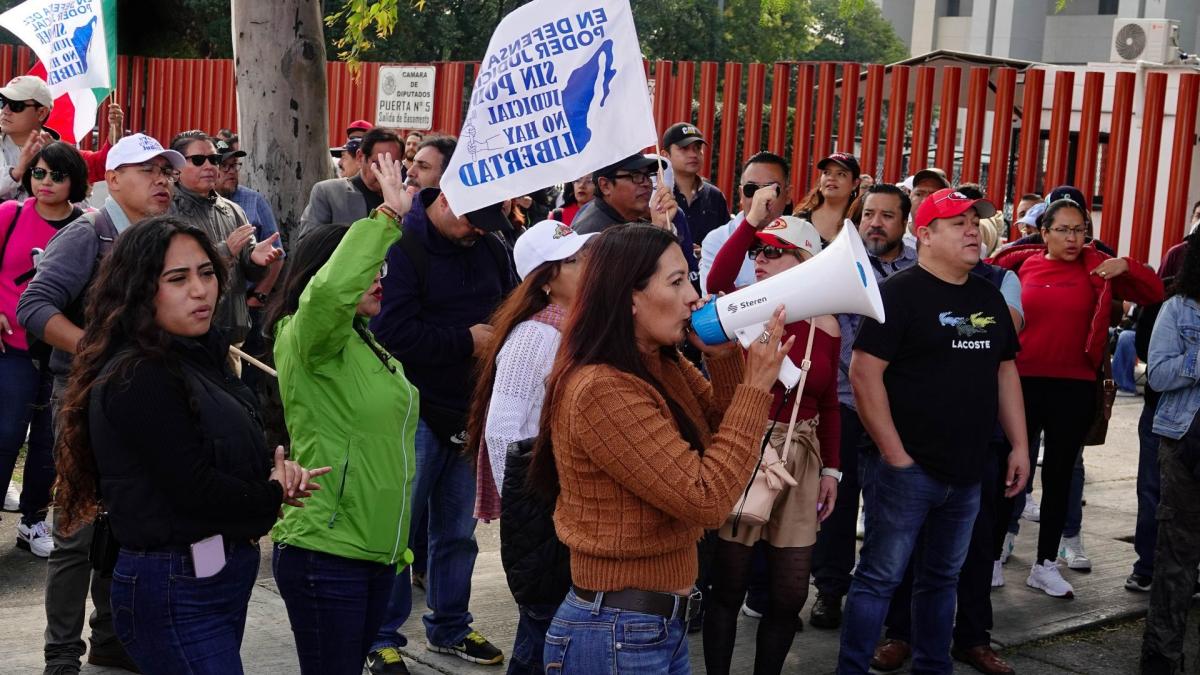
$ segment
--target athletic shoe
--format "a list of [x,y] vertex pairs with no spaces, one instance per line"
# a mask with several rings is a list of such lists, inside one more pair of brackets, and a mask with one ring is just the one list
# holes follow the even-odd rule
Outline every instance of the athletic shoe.
[[431,643],[427,643],[428,650],[438,653],[455,655],[464,660],[475,663],[489,665],[502,663],[504,659],[503,652],[497,648],[479,633],[472,630],[463,641],[457,645],[451,646],[439,646]]
[[993,570],[991,584],[991,588],[997,588],[1005,586],[1005,579],[1003,573],[1002,563],[996,560],[993,564]]
[[27,526],[24,522],[18,524],[17,531],[17,547],[29,551],[34,555],[41,558],[47,558],[54,549],[53,538],[44,520],[40,520],[31,526]]
[[1033,499],[1032,495],[1027,495],[1026,503],[1022,513],[1021,518],[1031,522],[1040,522],[1040,505]]
[[19,503],[21,491],[21,484],[10,481],[3,504],[3,511],[15,512],[19,512]]
[[1073,588],[1062,576],[1055,561],[1046,560],[1042,563],[1033,565],[1027,581],[1028,586],[1041,590],[1052,597],[1067,599],[1074,599]]
[[1015,534],[1010,532],[1005,535],[999,562],[1002,564],[1006,564],[1011,556],[1015,546]]
[[397,649],[392,647],[387,647],[370,651],[366,658],[366,666],[371,675],[409,675],[409,671]]
[[752,608],[745,602],[744,602],[741,608],[741,612],[746,616],[755,619],[761,619],[763,615],[761,612]]
[[1090,572],[1092,568],[1092,563],[1087,556],[1082,543],[1081,535],[1077,535],[1073,537],[1062,537],[1060,541],[1060,546],[1059,557],[1066,562],[1068,568],[1074,570],[1082,572]]
[[1152,585],[1152,578],[1148,576],[1132,573],[1126,580],[1124,585],[1125,589],[1136,592],[1150,592]]

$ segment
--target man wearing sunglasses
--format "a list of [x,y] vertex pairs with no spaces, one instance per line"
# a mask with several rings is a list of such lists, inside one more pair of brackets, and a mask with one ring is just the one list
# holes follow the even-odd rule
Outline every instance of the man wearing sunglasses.
[[[170,212],[203,230],[231,262],[229,288],[245,288],[247,280],[257,282],[264,278],[270,265],[281,258],[282,251],[273,247],[279,237],[278,232],[259,242],[254,241],[254,226],[249,223],[244,211],[235,203],[219,195],[215,189],[222,158],[209,136],[201,130],[190,130],[177,135],[170,145],[186,159],[180,172],[179,181]],[[241,345],[250,330],[250,318],[246,301],[239,293],[229,293],[221,298],[216,309],[214,324],[225,332],[232,344]],[[235,372],[240,374],[240,361],[233,362]]]
[[[716,255],[740,224],[750,216],[752,225],[759,227],[774,221],[785,213],[792,200],[788,161],[778,155],[765,150],[752,156],[746,161],[741,176],[739,191],[742,209],[731,221],[713,230],[703,239],[699,264],[701,287],[707,289],[707,278]],[[756,280],[753,260],[745,260],[734,281],[735,287],[740,288],[752,284]],[[751,207],[755,195],[761,190],[766,190],[759,199],[760,203],[756,210]]]
[[[83,329],[87,291],[100,264],[118,235],[134,223],[166,212],[171,204],[172,185],[184,159],[178,153],[163,149],[157,140],[139,133],[120,139],[107,154],[105,175],[109,194],[99,211],[85,214],[56,233],[38,262],[36,273],[17,305],[17,320],[31,334],[54,348],[47,366],[54,377],[51,410],[57,411]],[[114,633],[109,602],[110,579],[93,572],[89,559],[94,527],[87,525],[64,537],[58,528],[53,529],[54,547],[48,562],[45,600],[47,624],[44,649],[47,673],[79,673],[79,658],[86,652],[82,634],[89,587],[95,609],[90,617],[89,664],[136,670]]]
[[39,78],[25,75],[14,78],[0,90],[0,153],[3,157],[3,165],[0,169],[0,199],[24,199],[28,197],[21,186],[22,176],[32,164],[44,145],[55,140],[51,134],[43,130],[43,126],[50,113],[53,98],[46,83]]

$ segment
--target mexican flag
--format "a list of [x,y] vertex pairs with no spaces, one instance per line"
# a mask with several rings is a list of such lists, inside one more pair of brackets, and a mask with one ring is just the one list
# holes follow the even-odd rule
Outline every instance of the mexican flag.
[[53,110],[46,125],[59,133],[64,141],[75,143],[86,138],[95,124],[99,105],[111,92],[116,83],[117,43],[116,0],[29,0],[0,15],[0,25],[15,34],[33,50],[39,60],[29,73],[45,80],[55,98]]

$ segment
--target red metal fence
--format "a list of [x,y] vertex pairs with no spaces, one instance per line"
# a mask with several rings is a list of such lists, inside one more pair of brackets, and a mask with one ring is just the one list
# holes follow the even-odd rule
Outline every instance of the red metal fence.
[[[993,201],[1002,202],[1026,192],[1045,192],[1068,180],[1102,204],[1102,239],[1119,247],[1128,167],[1135,166],[1140,185],[1133,193],[1129,248],[1134,257],[1149,258],[1155,222],[1163,222],[1162,251],[1182,238],[1186,224],[1190,171],[1200,88],[1200,73],[1179,75],[1175,101],[1168,101],[1168,74],[1150,71],[1144,77],[1140,137],[1137,163],[1127,162],[1137,86],[1133,72],[1083,72],[1081,100],[1075,102],[1076,72],[973,66],[888,66],[830,62],[757,64],[658,61],[644,64],[654,92],[653,113],[660,132],[676,121],[693,121],[711,142],[705,170],[723,192],[732,194],[739,164],[759,149],[768,149],[792,160],[792,192],[797,199],[815,183],[813,163],[835,149],[858,152],[864,171],[886,182],[896,182],[924,167],[937,165],[962,182],[982,182]],[[127,126],[165,140],[183,129],[237,128],[233,64],[227,60],[164,59],[120,56],[115,97],[127,111]],[[380,63],[365,63],[357,80],[342,62],[328,63],[330,145],[340,145],[351,120],[373,119]],[[435,65],[434,129],[457,134],[478,62],[448,62]],[[27,72],[32,58],[25,47],[0,46],[0,77]],[[1165,196],[1157,179],[1160,161],[1169,150],[1173,171],[1165,177]],[[1159,141],[1168,108],[1176,121],[1170,144]],[[1112,89],[1107,133],[1100,130],[1105,88]],[[1049,125],[1042,130],[1043,92],[1053,92]],[[1165,199],[1166,213],[1156,220],[1154,205]],[[100,124],[101,142],[108,131]]]

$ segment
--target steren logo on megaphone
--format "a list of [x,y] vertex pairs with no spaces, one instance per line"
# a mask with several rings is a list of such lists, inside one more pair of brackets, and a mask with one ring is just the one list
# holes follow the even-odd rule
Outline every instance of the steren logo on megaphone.
[[692,315],[691,324],[698,337],[707,344],[715,345],[731,340],[740,329],[768,322],[777,305],[784,304],[788,323],[826,314],[854,313],[884,321],[884,310],[874,275],[870,271],[870,261],[853,222],[847,221],[832,244],[817,255],[804,263],[725,296],[720,303],[710,302]]

